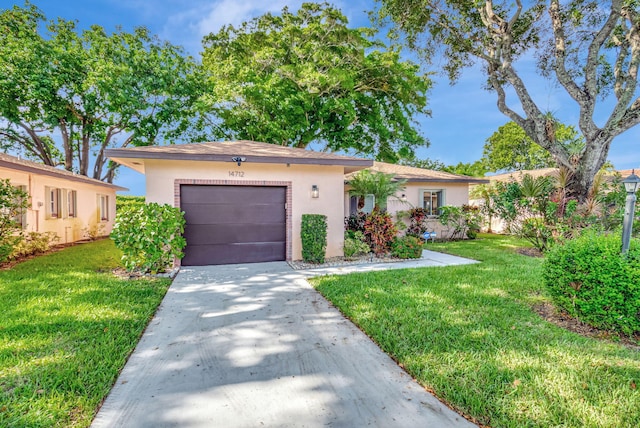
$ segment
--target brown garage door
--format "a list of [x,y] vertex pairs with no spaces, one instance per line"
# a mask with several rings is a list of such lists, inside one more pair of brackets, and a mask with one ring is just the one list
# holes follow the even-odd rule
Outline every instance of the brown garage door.
[[182,261],[182,265],[206,265],[276,261],[286,260],[286,187],[280,187],[194,185],[181,185],[181,208],[186,214],[185,238],[187,242]]

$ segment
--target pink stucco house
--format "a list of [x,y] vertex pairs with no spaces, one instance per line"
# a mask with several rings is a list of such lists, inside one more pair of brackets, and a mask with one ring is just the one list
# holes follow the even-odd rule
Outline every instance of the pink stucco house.
[[327,216],[327,257],[342,255],[344,239],[344,218],[351,210],[346,181],[351,173],[368,168],[393,173],[400,177],[409,179],[402,207],[389,203],[389,210],[407,209],[411,205],[420,206],[427,200],[440,204],[467,204],[469,183],[475,179],[449,174],[379,163],[365,159],[249,141],[229,141],[163,146],[154,146],[107,150],[107,155],[114,161],[146,175],[146,201],[180,207],[185,213],[186,222],[185,235],[187,242],[182,265],[222,264],[300,259],[302,250],[300,235],[302,214],[322,214]]
[[0,153],[0,178],[10,180],[11,184],[28,192],[30,206],[18,220],[26,232],[51,232],[57,235],[59,243],[70,243],[85,239],[87,231],[92,230],[99,235],[107,236],[111,231],[115,217],[115,192],[127,189],[67,171]]

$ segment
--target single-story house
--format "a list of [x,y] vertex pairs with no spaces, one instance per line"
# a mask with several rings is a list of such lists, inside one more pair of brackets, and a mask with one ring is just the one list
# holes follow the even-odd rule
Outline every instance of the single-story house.
[[326,214],[328,224],[326,253],[328,257],[341,255],[344,236],[343,199],[345,174],[371,166],[371,160],[248,141],[233,141],[161,146],[154,146],[107,150],[107,155],[114,161],[146,175],[146,201],[180,207],[186,218],[185,237],[187,243],[181,265],[205,265],[302,259],[301,235],[301,214]]
[[128,189],[60,169],[0,153],[0,178],[10,180],[11,184],[22,189],[28,193],[30,206],[18,220],[26,232],[51,232],[57,235],[60,243],[70,243],[85,239],[88,232],[95,233],[99,236],[106,236],[111,232],[115,217],[115,192]]
[[[327,257],[343,255],[344,229],[344,216],[349,214],[349,198],[345,196],[345,177],[354,172],[368,168],[390,169],[396,165],[380,164],[366,159],[249,141],[229,141],[192,144],[141,147],[107,150],[107,156],[116,162],[146,175],[146,201],[180,207],[186,218],[185,236],[187,243],[181,265],[199,265],[292,260],[302,259],[301,230],[302,214],[322,214],[327,216]],[[438,204],[462,204],[467,202],[470,178],[400,166],[394,173],[410,179],[406,192],[407,204],[423,206],[426,197]],[[402,209],[391,204],[390,210]]]
[[[366,169],[375,172],[380,172],[394,175],[396,179],[403,179],[407,181],[403,190],[387,201],[387,212],[393,215],[400,211],[404,211],[414,208],[422,208],[428,211],[434,218],[432,226],[438,236],[444,236],[441,224],[434,220],[442,206],[461,206],[469,203],[469,185],[486,184],[489,180],[454,174],[442,171],[438,171],[381,162],[374,162],[372,167]],[[345,217],[357,211],[358,198],[350,196],[348,183],[355,173],[346,174],[345,199]]]

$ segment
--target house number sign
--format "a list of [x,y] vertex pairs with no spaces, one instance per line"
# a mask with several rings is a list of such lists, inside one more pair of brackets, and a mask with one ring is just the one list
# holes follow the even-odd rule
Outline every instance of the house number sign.
[[244,177],[245,173],[244,171],[229,171],[229,176],[234,177]]

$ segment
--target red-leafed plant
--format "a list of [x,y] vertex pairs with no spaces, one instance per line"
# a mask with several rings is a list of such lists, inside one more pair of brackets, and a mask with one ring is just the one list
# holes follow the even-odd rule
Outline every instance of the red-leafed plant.
[[368,215],[364,225],[364,233],[373,252],[378,255],[386,253],[389,251],[391,243],[397,234],[398,230],[391,217],[388,213],[375,210],[369,215]]

